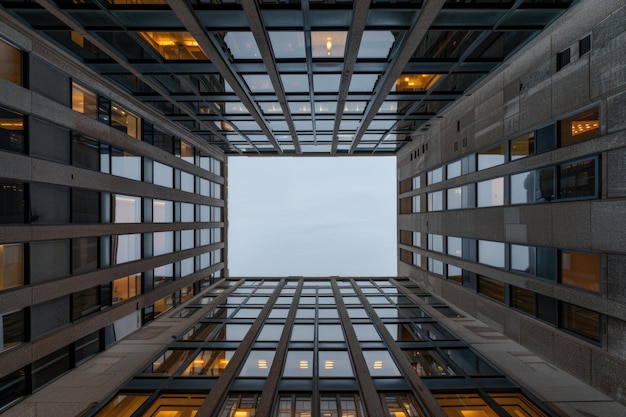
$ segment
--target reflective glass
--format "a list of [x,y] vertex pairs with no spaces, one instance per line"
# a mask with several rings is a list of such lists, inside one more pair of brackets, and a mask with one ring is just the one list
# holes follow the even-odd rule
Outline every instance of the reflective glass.
[[213,338],[212,340],[221,341],[242,341],[246,335],[251,326],[250,324],[238,324],[228,323],[223,326]]
[[536,259],[535,248],[533,247],[511,244],[510,247],[510,266],[511,270],[523,272],[535,275],[535,263]]
[[362,352],[365,359],[370,373],[374,377],[380,377],[378,376],[386,377],[401,376],[400,372],[388,351],[382,350],[366,350]]
[[330,324],[319,324],[318,327],[318,341],[345,341],[341,325],[337,324],[338,325]]
[[353,377],[353,373],[350,360],[347,351],[319,351],[318,355],[319,359],[319,377]]
[[252,93],[256,93],[273,92],[274,90],[273,86],[269,77],[267,74],[248,74],[242,76],[249,88]]
[[504,202],[504,178],[502,177],[480,182],[477,183],[477,207],[503,206]]
[[379,334],[373,324],[353,324],[352,326],[356,334],[357,339],[360,341],[378,341],[382,340]]
[[[24,152],[24,118],[22,114],[17,113],[1,108],[0,109],[0,149],[17,152]],[[2,64],[7,63],[4,60],[0,65],[0,77],[2,77]],[[0,55],[4,52],[2,49],[3,42],[0,40]],[[2,59],[6,59],[4,55]]]
[[217,377],[221,375],[234,354],[234,351],[212,350],[201,350],[193,359],[191,363],[184,369],[180,376],[194,376]]
[[437,191],[429,193],[428,194],[428,211],[439,211],[443,210],[443,190],[439,190],[441,191]]
[[158,256],[163,254],[172,253],[174,250],[174,231],[167,231],[163,232],[153,232],[153,256]]
[[111,173],[114,175],[139,181],[142,179],[142,163],[141,165],[142,158],[122,150],[115,148],[111,148]]
[[153,183],[156,185],[165,186],[163,187],[173,188],[173,168],[155,161],[153,164]]
[[173,201],[153,200],[153,223],[169,222],[173,222],[174,217],[173,208]]
[[267,377],[274,357],[274,351],[251,350],[239,373],[239,377]]
[[523,173],[514,174],[510,176],[510,204],[525,204],[534,202],[535,191],[534,186],[535,171],[521,172]]
[[503,268],[505,265],[505,244],[502,242],[498,242],[482,240],[478,240],[478,254],[479,262],[483,264],[490,265],[496,267]]
[[462,252],[462,238],[449,236],[447,238],[447,254],[458,257],[462,257],[463,253]]
[[311,45],[313,58],[327,58],[342,57],[344,56],[347,32],[319,32],[311,31]]
[[0,291],[6,289],[23,285],[24,283],[24,244],[19,243],[17,244],[0,244]]
[[357,57],[358,59],[369,58],[387,58],[389,52],[395,41],[395,35],[390,31],[371,31],[365,30],[363,34]]
[[282,31],[278,32],[272,31],[268,31],[274,55],[277,59],[288,58],[306,58],[305,47],[304,32],[288,31]]
[[312,342],[314,341],[315,327],[314,325],[304,324],[294,324],[291,335],[291,341],[303,341]]
[[299,351],[291,350],[287,352],[285,364],[283,372],[283,377],[312,377],[313,359],[313,352],[309,351]]
[[511,161],[523,158],[530,155],[534,154],[535,143],[534,132],[531,132],[510,141],[510,159]]
[[477,155],[477,160],[478,170],[482,170],[502,164],[505,162],[505,146],[503,143],[492,148],[478,152]]
[[260,333],[257,338],[257,341],[279,341],[283,330],[284,326],[283,324],[265,324],[262,328]]
[[141,259],[141,234],[127,234],[125,235],[113,235],[111,241],[112,241],[111,248],[111,257],[113,265],[136,260]]
[[341,78],[341,74],[322,74],[318,73],[313,75],[313,79],[314,89],[315,92],[336,92],[338,91]]
[[142,372],[146,374],[171,375],[185,362],[193,356],[194,350],[169,349],[155,360]]
[[165,60],[208,60],[207,56],[190,33],[186,32],[139,32],[143,39],[147,41]]

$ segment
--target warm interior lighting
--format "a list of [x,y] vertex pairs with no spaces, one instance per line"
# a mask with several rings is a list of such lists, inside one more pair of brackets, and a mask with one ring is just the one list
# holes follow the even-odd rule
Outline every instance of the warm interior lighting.
[[208,58],[195,39],[189,32],[138,32],[163,58],[170,60],[207,60]]
[[489,417],[489,414],[482,410],[460,410],[461,415],[464,417]]
[[431,88],[441,76],[440,74],[411,74],[403,76],[397,79],[395,86],[395,91],[425,91]]
[[84,38],[82,35],[75,31],[71,31],[70,35],[70,39],[75,43],[81,47],[84,47]]
[[231,131],[233,131],[233,127],[228,123],[226,121],[222,121],[220,122],[221,128],[222,130]]
[[572,136],[575,136],[589,131],[599,129],[599,120],[588,120],[576,121],[576,120],[571,122]]
[[7,130],[23,130],[23,121],[20,119],[0,119],[0,128]]
[[237,409],[234,414],[233,417],[253,417],[255,414],[255,410],[253,409]]
[[204,365],[204,360],[202,359],[195,359],[193,362],[194,366],[195,366],[199,367]]
[[373,365],[373,369],[377,369],[378,370],[383,368],[383,361],[381,360],[375,360]]
[[309,367],[308,360],[301,360],[299,363],[300,370],[301,369],[308,369]]
[[228,365],[229,361],[228,359],[220,359],[219,362],[218,366],[221,368],[225,368]]
[[324,32],[324,31],[317,32],[316,30],[311,33],[311,40],[312,54],[313,58],[342,57],[344,56],[346,42],[347,36],[347,32],[343,31]]
[[258,368],[261,369],[267,369],[267,361],[264,359],[259,359],[258,362]]
[[324,369],[333,369],[334,367],[334,361],[330,360],[326,360],[324,363]]
[[326,43],[327,55],[330,56],[331,54],[332,45],[332,41],[331,37],[327,37],[326,39]]

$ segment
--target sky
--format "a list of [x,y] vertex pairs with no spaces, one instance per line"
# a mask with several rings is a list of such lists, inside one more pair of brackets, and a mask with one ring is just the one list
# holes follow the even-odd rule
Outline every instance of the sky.
[[230,277],[279,276],[397,276],[396,179],[396,157],[247,157],[231,156],[228,160],[228,264]]

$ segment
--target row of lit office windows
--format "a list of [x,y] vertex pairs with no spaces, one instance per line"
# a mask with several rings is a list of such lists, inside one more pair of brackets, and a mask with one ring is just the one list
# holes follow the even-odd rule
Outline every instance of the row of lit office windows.
[[400,255],[401,261],[427,270],[433,274],[442,277],[479,293],[489,298],[557,327],[599,344],[602,338],[602,315],[598,312],[525,289],[468,271],[450,263],[447,264],[435,259],[427,258],[425,263],[422,256],[404,249],[400,249]]
[[[62,278],[67,276],[92,272],[98,269],[133,261],[222,242],[222,228],[199,229],[100,236],[4,244],[0,245],[0,291],[28,284],[36,284]],[[202,269],[221,260],[221,249],[199,255],[196,267],[187,260],[181,261],[181,270],[185,272]]]
[[[487,265],[512,271],[518,273],[522,273],[596,293],[600,293],[602,280],[602,257],[601,253],[575,251],[548,247],[538,247],[501,242],[457,237],[434,234],[427,234],[427,249],[434,252],[442,253]],[[421,248],[421,233],[401,230],[401,243]],[[439,265],[433,258],[433,265]],[[442,270],[437,266],[436,271]]]
[[[522,415],[532,417],[546,416],[547,414],[533,403],[527,396],[515,390],[473,390],[468,391],[436,390],[433,395],[448,416],[455,417],[478,415],[488,417],[497,417],[503,410],[510,415]],[[311,392],[300,392],[296,393],[280,392],[274,402],[272,417],[304,417],[318,412],[322,416],[337,416],[366,417],[360,394],[347,392],[337,393],[321,392],[315,401]],[[101,410],[94,416],[99,417],[130,417],[135,411],[141,410],[141,416],[152,416],[159,410],[171,410],[179,415],[195,415],[209,394],[195,393],[161,393],[156,396],[152,393],[128,393],[119,393]],[[422,417],[424,412],[412,393],[401,392],[379,392],[379,398],[384,409],[390,416],[405,417]],[[223,417],[254,416],[260,402],[260,394],[232,392],[228,394],[218,416]]]
[[[161,131],[150,123],[129,111],[119,104],[75,82],[71,82],[71,105],[72,109],[123,132],[129,136],[149,143],[188,162],[195,164],[217,175],[222,175],[221,161],[204,154],[185,142]],[[22,115],[5,109],[0,109],[2,123],[0,123],[0,149],[21,152],[25,152],[27,148],[25,140],[25,120]],[[19,85],[23,85],[23,73],[26,55],[21,51],[0,39],[0,51],[5,59],[0,70],[0,77]],[[37,146],[30,146],[32,152]],[[56,155],[56,149],[50,156]],[[45,147],[52,149],[49,144]]]
[[[427,200],[426,208],[428,212],[436,211],[501,206],[506,205],[527,204],[575,199],[589,199],[600,198],[600,187],[599,172],[600,168],[599,157],[586,159],[569,162],[474,183],[426,193]],[[413,196],[400,199],[400,214],[418,213],[422,211],[423,194]]]
[[193,222],[223,222],[223,211],[222,207],[156,199],[62,186],[38,183],[28,183],[0,178],[0,224],[30,223],[35,224],[70,224],[132,223]]
[[[599,106],[582,111],[563,119],[552,123],[542,128],[532,131],[490,147],[474,154],[468,155],[456,161],[441,166],[426,173],[426,185],[430,185],[471,173],[521,159],[530,156],[538,154],[594,138],[600,135]],[[422,174],[400,182],[400,193],[422,188]]]

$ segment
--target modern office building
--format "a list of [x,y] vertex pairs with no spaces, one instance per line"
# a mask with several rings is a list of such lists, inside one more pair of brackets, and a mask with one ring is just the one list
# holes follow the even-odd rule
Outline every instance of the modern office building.
[[[136,407],[136,415],[198,415],[240,416],[235,409],[258,408],[258,415],[302,416],[349,415],[442,415],[506,415],[613,414],[570,404],[571,386],[551,374],[563,398],[533,387],[526,371],[494,353],[499,347],[483,341],[503,337],[528,352],[527,361],[561,368],[600,392],[593,403],[626,403],[626,8],[622,0],[378,0],[364,1],[220,0],[0,0],[0,411],[50,416],[104,413],[108,399]],[[398,162],[398,278],[306,280],[298,278],[242,280],[227,277],[227,161],[229,155],[324,155],[341,157],[395,155]],[[34,412],[37,402],[25,403],[57,385],[71,369],[94,383],[74,407]],[[98,360],[125,348],[126,367],[111,368]],[[441,313],[447,307],[461,313],[474,332]],[[170,402],[191,405],[184,413],[160,408]],[[320,365],[328,361],[345,365],[339,376]],[[429,292],[441,309],[428,305]]]

